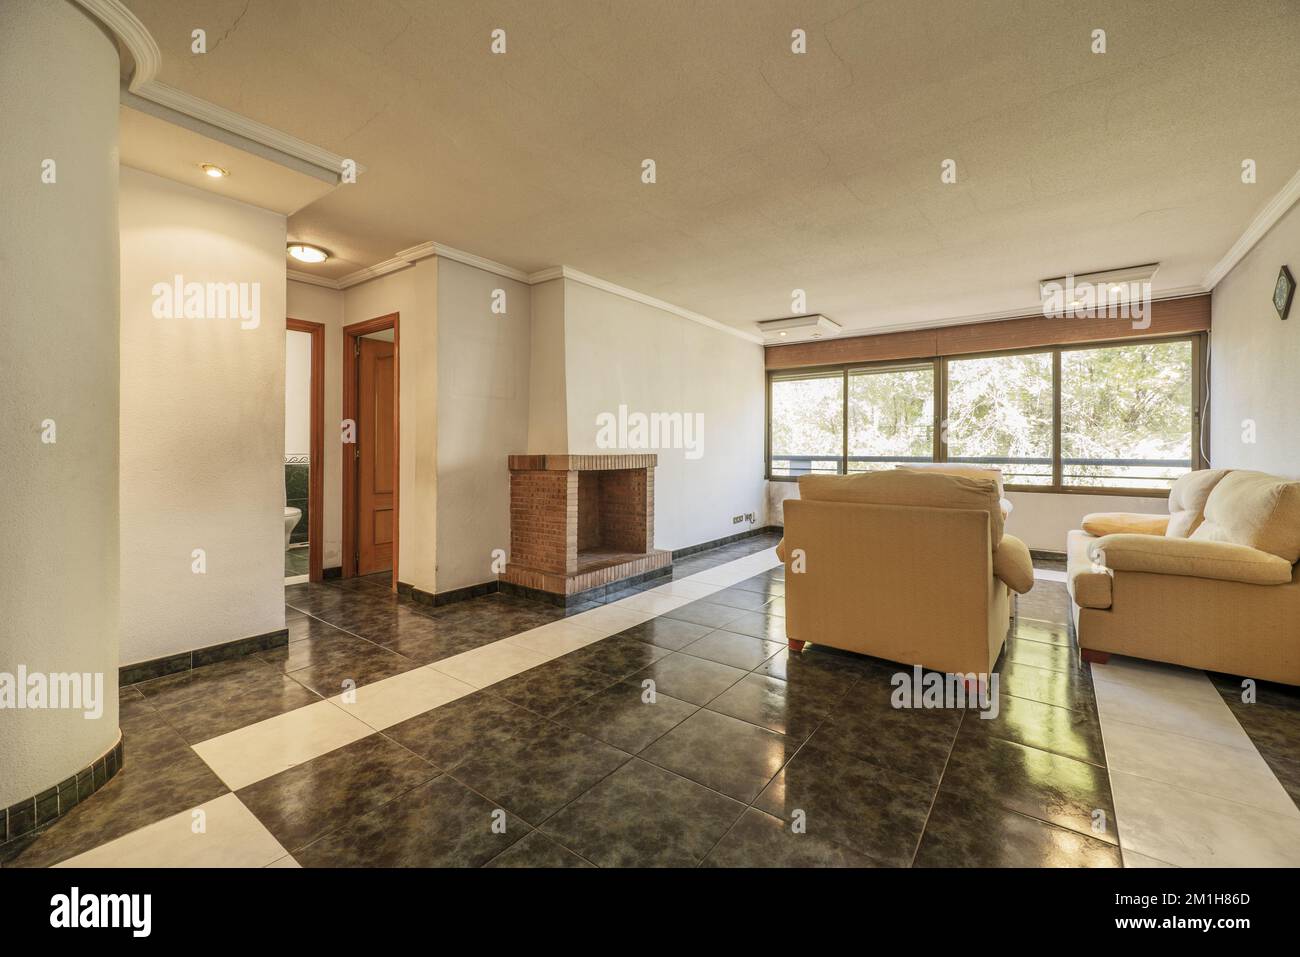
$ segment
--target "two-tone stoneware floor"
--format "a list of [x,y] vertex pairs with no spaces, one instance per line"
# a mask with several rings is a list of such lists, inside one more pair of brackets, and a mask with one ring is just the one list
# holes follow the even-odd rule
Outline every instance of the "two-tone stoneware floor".
[[1259,705],[1243,705],[1233,678],[1118,659],[1089,671],[1068,635],[1065,589],[1051,569],[1023,599],[998,671],[1001,684],[997,718],[959,709],[899,710],[890,705],[897,665],[814,646],[794,656],[785,647],[783,570],[764,536],[678,561],[672,578],[567,611],[499,594],[434,609],[396,598],[378,581],[362,579],[286,587],[288,647],[121,689],[125,768],[101,792],[46,829],[0,850],[4,865],[463,866],[1086,866],[1299,863],[1300,702],[1292,689],[1268,688]]

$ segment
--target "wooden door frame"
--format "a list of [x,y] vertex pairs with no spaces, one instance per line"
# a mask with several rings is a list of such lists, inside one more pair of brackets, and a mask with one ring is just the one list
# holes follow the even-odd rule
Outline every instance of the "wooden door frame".
[[[343,419],[356,423],[358,415],[358,340],[363,336],[391,328],[394,334],[393,413],[394,418],[393,499],[392,590],[396,591],[398,578],[400,507],[400,314],[396,312],[343,327]],[[357,572],[357,549],[358,491],[356,445],[343,444],[342,493],[342,577],[354,577]]]
[[323,526],[324,496],[323,491],[324,369],[325,327],[323,323],[286,318],[286,330],[306,333],[311,337],[310,386],[309,486],[308,490],[309,582],[320,582],[323,576]]

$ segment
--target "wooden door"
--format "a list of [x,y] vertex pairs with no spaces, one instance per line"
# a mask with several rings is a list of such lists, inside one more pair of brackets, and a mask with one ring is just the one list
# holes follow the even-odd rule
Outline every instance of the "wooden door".
[[358,574],[363,575],[391,569],[396,518],[394,507],[394,465],[397,439],[394,420],[395,350],[393,342],[361,338],[358,375],[358,508],[357,512]]

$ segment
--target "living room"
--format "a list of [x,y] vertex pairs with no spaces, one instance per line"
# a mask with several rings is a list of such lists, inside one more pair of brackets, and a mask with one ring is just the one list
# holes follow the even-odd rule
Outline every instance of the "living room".
[[[1273,868],[1300,865],[1300,343],[1291,303],[1300,256],[1300,132],[1278,116],[1300,88],[1300,15],[1291,3],[875,3],[417,4],[11,0],[0,21],[11,216],[1,250],[13,318],[5,341],[7,542],[0,663],[0,869],[136,867],[157,896],[184,890],[159,874],[236,866],[304,894],[283,869],[313,868],[350,893],[414,893],[394,874],[364,892],[341,868],[1064,868],[1089,875],[1100,921],[1132,915],[1112,902],[1124,869]],[[14,894],[47,887],[10,875]]]

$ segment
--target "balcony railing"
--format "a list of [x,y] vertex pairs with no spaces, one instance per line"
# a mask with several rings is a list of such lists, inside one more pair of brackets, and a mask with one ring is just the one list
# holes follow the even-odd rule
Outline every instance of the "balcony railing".
[[[1178,476],[1192,467],[1191,459],[1115,457],[1065,457],[1061,459],[1063,484],[1067,486],[1167,489]],[[955,464],[994,465],[1001,468],[1007,485],[1052,485],[1052,458],[1043,457],[950,456],[947,461]],[[842,456],[798,454],[773,454],[771,461],[772,476],[793,477],[808,474],[838,474],[844,471]],[[847,459],[848,472],[861,472],[907,464],[933,462],[932,456],[893,456],[851,455]]]

